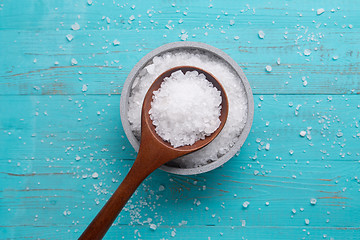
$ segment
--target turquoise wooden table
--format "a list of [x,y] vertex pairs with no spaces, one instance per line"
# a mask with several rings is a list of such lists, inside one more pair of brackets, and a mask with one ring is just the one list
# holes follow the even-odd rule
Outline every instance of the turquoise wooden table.
[[[253,89],[255,105],[254,123],[251,132],[240,153],[222,167],[208,173],[194,176],[178,176],[157,170],[140,187],[107,234],[105,239],[360,239],[360,30],[359,3],[354,0],[332,1],[324,0],[262,1],[136,1],[129,3],[118,1],[85,0],[77,1],[34,0],[22,1],[0,0],[0,235],[1,239],[76,239],[91,221],[125,176],[132,164],[136,154],[126,138],[120,120],[119,105],[122,86],[132,67],[148,52],[166,43],[178,41],[197,41],[207,43],[225,51],[242,67]],[[245,201],[251,203],[246,208],[242,206]]]

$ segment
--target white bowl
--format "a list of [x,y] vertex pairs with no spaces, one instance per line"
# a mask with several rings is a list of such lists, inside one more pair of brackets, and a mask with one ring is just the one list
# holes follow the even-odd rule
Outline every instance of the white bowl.
[[230,149],[227,153],[215,161],[199,167],[191,168],[183,168],[167,164],[160,167],[161,170],[171,173],[182,175],[189,175],[207,172],[220,166],[231,159],[240,149],[244,143],[250,131],[253,120],[254,110],[254,105],[252,91],[249,83],[241,68],[239,66],[233,59],[224,52],[212,46],[198,42],[176,42],[172,43],[169,43],[155,49],[142,58],[134,67],[128,76],[123,87],[120,104],[120,111],[122,124],[126,135],[129,141],[137,152],[139,148],[139,142],[132,132],[128,118],[128,106],[131,89],[133,82],[141,69],[143,69],[154,57],[169,51],[178,50],[188,50],[195,49],[210,53],[227,62],[234,71],[239,77],[244,87],[247,97],[247,108],[248,110],[246,123],[237,142]]

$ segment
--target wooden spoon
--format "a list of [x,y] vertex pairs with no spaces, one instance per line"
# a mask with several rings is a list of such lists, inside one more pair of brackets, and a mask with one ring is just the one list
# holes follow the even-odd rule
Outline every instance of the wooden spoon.
[[[220,132],[225,124],[228,113],[228,100],[224,89],[214,76],[203,70],[192,66],[181,66],[170,69],[162,74],[157,78],[149,89],[144,99],[142,108],[141,129],[141,137],[140,146],[137,157],[131,169],[121,184],[94,219],[82,234],[79,239],[102,239],[105,234],[124,206],[141,183],[147,176],[162,165],[176,158],[200,149],[212,141]],[[211,82],[221,93],[222,101],[221,115],[220,116],[221,124],[217,130],[205,139],[199,140],[192,145],[188,146],[184,146],[176,148],[172,147],[170,143],[166,142],[155,132],[155,128],[150,118],[149,111],[151,108],[151,104],[153,92],[159,89],[161,84],[165,77],[169,77],[174,72],[180,70],[185,72],[194,70],[205,75],[207,80]]]

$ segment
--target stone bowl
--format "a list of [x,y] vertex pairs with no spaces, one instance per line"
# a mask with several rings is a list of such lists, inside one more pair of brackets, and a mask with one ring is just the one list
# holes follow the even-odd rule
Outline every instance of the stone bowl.
[[221,50],[207,44],[196,42],[175,42],[166,44],[157,48],[146,55],[133,67],[126,80],[121,94],[120,107],[120,112],[122,124],[125,133],[129,141],[135,150],[138,151],[140,143],[134,135],[130,127],[130,124],[128,120],[128,105],[132,84],[141,69],[143,69],[155,56],[160,55],[166,52],[176,50],[197,50],[214,55],[223,60],[229,65],[240,78],[245,90],[247,96],[248,110],[246,123],[237,142],[230,149],[227,153],[215,161],[199,167],[191,168],[182,168],[175,166],[166,164],[160,167],[160,169],[170,173],[182,175],[188,175],[204,173],[212,170],[222,165],[231,159],[240,149],[244,143],[250,131],[252,125],[254,113],[254,106],[252,90],[246,77],[242,70],[239,66],[231,57]]

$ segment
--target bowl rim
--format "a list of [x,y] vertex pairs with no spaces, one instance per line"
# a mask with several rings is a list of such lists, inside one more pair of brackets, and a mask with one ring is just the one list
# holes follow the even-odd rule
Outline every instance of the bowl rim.
[[132,69],[126,79],[121,93],[120,106],[120,113],[122,125],[125,133],[130,143],[138,153],[139,143],[131,130],[129,121],[128,120],[128,102],[133,82],[138,73],[152,58],[165,52],[166,52],[178,49],[196,49],[211,53],[228,63],[238,75],[244,87],[247,98],[248,111],[246,123],[241,133],[239,138],[233,146],[229,150],[229,151],[217,160],[206,165],[194,168],[180,168],[163,165],[159,168],[169,173],[181,175],[190,175],[204,173],[217,168],[231,159],[241,148],[250,132],[253,121],[254,113],[254,104],[252,91],[249,83],[245,75],[239,65],[228,54],[217,48],[207,44],[199,42],[193,42],[188,41],[184,42],[174,42],[163,45],[153,50],[144,56]]

